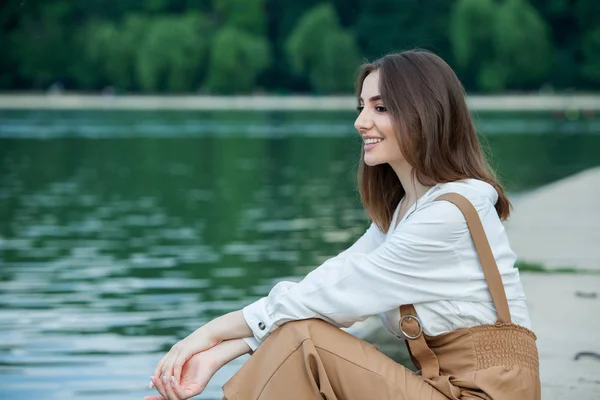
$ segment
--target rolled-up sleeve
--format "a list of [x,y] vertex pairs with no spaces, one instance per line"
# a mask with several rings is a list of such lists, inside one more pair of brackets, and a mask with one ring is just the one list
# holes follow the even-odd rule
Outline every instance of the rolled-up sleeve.
[[404,304],[441,300],[460,296],[456,286],[447,283],[464,279],[453,266],[459,263],[458,255],[453,251],[455,244],[464,237],[468,230],[462,213],[453,205],[447,202],[433,202],[424,206],[404,221],[386,242],[369,251],[351,251],[329,260],[309,274],[300,282],[279,282],[267,296],[243,308],[243,314],[256,339],[260,343],[279,326],[289,321],[313,318],[320,318],[340,327],[349,327],[355,322]]
[[256,350],[259,346],[259,342],[253,337],[247,337],[249,338],[244,338],[242,339],[250,348],[252,352],[256,351]]

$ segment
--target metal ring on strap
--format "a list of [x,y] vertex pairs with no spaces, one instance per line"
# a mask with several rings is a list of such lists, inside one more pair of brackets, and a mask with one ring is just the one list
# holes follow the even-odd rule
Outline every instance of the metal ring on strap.
[[[413,340],[418,338],[422,333],[423,332],[421,323],[420,319],[416,316],[408,314],[409,315],[405,315],[401,316],[399,325],[401,333],[403,334],[406,339]],[[418,325],[418,333],[415,335],[411,335],[405,332],[402,326],[405,320],[409,320],[412,319],[416,321]]]

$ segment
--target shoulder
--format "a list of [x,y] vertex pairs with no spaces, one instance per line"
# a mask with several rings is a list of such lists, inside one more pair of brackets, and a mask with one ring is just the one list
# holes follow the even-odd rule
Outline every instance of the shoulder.
[[442,203],[449,207],[458,208],[448,201],[433,201],[438,197],[447,193],[456,193],[466,198],[474,206],[478,213],[482,217],[488,213],[495,205],[498,199],[498,194],[493,186],[486,182],[474,179],[468,179],[459,181],[446,183],[437,185],[434,189],[439,189],[429,197],[432,203]]
[[475,208],[482,219],[493,209],[498,195],[492,186],[482,181],[470,179],[470,180],[439,184],[435,186],[407,220],[403,230],[405,234],[410,234],[421,237],[426,237],[446,242],[457,240],[469,231],[465,219],[460,209],[449,201],[434,201],[440,196],[447,193],[456,193],[465,197]]
[[372,222],[366,232],[366,234],[380,240],[384,240],[386,236],[386,233],[381,230],[374,222]]

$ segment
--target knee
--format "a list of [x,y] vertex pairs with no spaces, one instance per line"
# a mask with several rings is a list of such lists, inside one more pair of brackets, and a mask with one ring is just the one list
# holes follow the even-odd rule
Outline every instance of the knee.
[[271,334],[274,340],[277,338],[281,340],[291,340],[295,342],[300,342],[311,337],[324,328],[326,329],[329,326],[335,329],[336,328],[321,319],[304,319],[306,320],[290,321],[280,326],[276,331]]
[[307,319],[287,322],[278,328],[279,330],[283,330],[287,331],[290,330],[294,331],[299,330],[307,330],[320,329],[328,327],[336,328],[330,324],[320,319],[312,318],[311,319]]

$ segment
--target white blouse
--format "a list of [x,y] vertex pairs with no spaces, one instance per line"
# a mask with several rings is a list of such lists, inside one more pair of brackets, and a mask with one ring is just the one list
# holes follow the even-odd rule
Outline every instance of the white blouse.
[[325,262],[297,283],[283,281],[276,284],[267,296],[243,308],[244,317],[255,337],[244,339],[253,350],[271,333],[285,322],[313,318],[322,319],[338,327],[347,327],[372,315],[379,314],[385,327],[399,337],[400,305],[413,304],[422,322],[423,331],[429,335],[437,335],[458,329],[497,322],[497,315],[465,220],[460,210],[448,201],[432,201],[442,194],[452,192],[463,195],[474,205],[480,217],[503,281],[513,322],[531,328],[524,293],[518,271],[514,266],[516,257],[510,246],[505,230],[494,208],[498,195],[492,186],[482,181],[471,179],[462,181],[436,185],[427,191],[406,213],[398,224],[396,220],[400,204],[395,211],[389,231],[385,234],[374,224],[348,249]]

